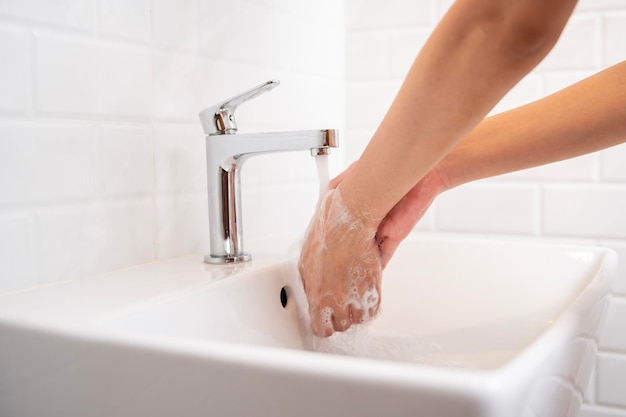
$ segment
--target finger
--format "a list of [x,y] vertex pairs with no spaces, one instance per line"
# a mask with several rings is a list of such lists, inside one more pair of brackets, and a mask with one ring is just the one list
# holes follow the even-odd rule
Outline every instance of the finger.
[[378,305],[369,309],[368,314],[369,315],[367,320],[370,321],[375,319],[378,315],[380,311],[380,304],[378,304]]
[[332,317],[332,321],[333,327],[335,331],[342,332],[346,330],[351,327],[352,323],[348,308],[339,309],[339,308],[334,311],[331,317]]
[[368,311],[368,315],[367,320],[372,320],[375,318],[376,318],[380,311],[380,302],[374,306],[369,308]]
[[372,299],[368,303],[371,307],[368,308],[368,315],[367,319],[370,320],[374,319],[378,315],[380,311],[381,299],[381,285],[378,281],[375,285],[375,290],[372,294]]
[[334,330],[331,322],[327,324],[321,321],[318,316],[315,320],[312,316],[311,325],[311,330],[314,335],[320,337],[327,337],[331,336],[334,332]]
[[319,306],[314,306],[310,304],[309,307],[309,313],[311,324],[311,330],[314,335],[320,337],[326,337],[330,336],[334,332],[331,320],[332,309],[324,308],[319,308]]
[[359,308],[351,304],[348,307],[349,314],[351,318],[351,322],[354,324],[360,324],[364,322],[365,320],[365,313],[362,308]]

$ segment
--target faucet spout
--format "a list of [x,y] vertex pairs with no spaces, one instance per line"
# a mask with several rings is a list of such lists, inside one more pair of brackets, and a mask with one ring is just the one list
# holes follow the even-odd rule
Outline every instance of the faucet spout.
[[212,164],[229,165],[237,161],[241,162],[249,157],[257,154],[307,150],[311,151],[338,146],[337,131],[332,129],[316,130],[294,131],[224,135],[213,135],[207,136],[207,156]]
[[205,262],[218,264],[244,262],[250,260],[252,256],[244,251],[241,209],[240,174],[243,163],[251,156],[267,153],[309,150],[313,156],[328,154],[330,148],[338,146],[337,130],[332,129],[325,130],[312,130],[265,133],[206,135],[207,167],[207,180],[209,199],[209,212],[211,253],[205,257]]

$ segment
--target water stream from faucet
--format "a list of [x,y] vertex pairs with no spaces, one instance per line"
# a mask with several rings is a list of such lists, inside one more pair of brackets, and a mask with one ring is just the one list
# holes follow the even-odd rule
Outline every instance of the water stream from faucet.
[[328,155],[318,155],[314,157],[316,163],[319,182],[319,189],[318,206],[324,196],[328,190],[330,178],[329,175],[329,170]]

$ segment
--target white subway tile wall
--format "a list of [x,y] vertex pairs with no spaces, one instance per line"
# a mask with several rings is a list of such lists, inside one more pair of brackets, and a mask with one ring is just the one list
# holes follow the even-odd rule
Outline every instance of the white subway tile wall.
[[0,58],[3,64],[0,67],[0,111],[14,112],[17,115],[25,115],[29,102],[29,57],[30,53],[29,46],[29,36],[28,32],[20,28],[16,29],[10,28],[0,28]]
[[151,37],[150,0],[102,0],[99,4],[99,29],[102,34],[108,36],[121,38],[146,43],[150,42]]
[[626,12],[624,11],[622,5],[622,13],[605,14],[604,19],[603,35],[605,38],[603,43],[602,56],[602,61],[603,65],[608,66],[615,64],[624,60],[624,56],[626,56],[626,42],[624,42],[624,28],[626,24]]
[[437,203],[436,228],[440,231],[490,233],[533,234],[535,230],[537,221],[535,208],[539,197],[538,187],[531,185],[511,184],[491,184],[482,182],[451,190],[440,197]]
[[541,63],[537,67],[538,70],[580,70],[593,69],[597,68],[597,59],[596,47],[600,35],[599,30],[601,23],[601,15],[584,14],[578,15],[574,14],[565,27],[560,39],[551,51]]
[[[0,293],[66,280],[165,258],[208,251],[208,225],[205,144],[197,113],[206,107],[275,77],[281,80],[281,87],[240,107],[238,117],[241,131],[344,127],[345,19],[343,4],[325,0],[309,4],[287,0],[231,0],[227,2],[187,0],[70,0],[61,2],[5,0],[0,2]],[[242,168],[246,241],[305,229],[314,208],[318,186],[315,164],[308,152],[254,157]],[[335,166],[342,162],[341,151],[335,153]]]
[[34,86],[35,114],[66,119],[74,116],[88,116],[118,120],[149,120],[151,111],[152,93],[152,67],[150,50],[144,47],[114,43],[110,41],[83,37],[79,38],[66,34],[53,34],[46,32],[35,32],[34,58],[35,76],[33,82]]
[[96,6],[96,0],[69,0],[61,2],[42,0],[33,0],[26,2],[18,0],[7,0],[0,3],[0,16],[4,16],[13,18],[18,22],[23,22],[27,24],[34,23],[43,26],[53,26],[61,28],[65,30],[75,30],[84,32],[88,32],[92,30],[95,23],[94,14],[94,10]]
[[[600,350],[590,386],[580,417],[626,417],[626,267],[626,143],[601,152],[546,166],[514,173],[466,185],[442,195],[432,206],[416,227],[417,232],[464,234],[478,236],[545,240],[607,246],[616,250],[621,262],[614,286],[614,297],[607,319],[607,325],[600,339]],[[346,0],[346,136],[345,142],[347,162],[358,158],[385,113],[410,65],[438,20],[452,4],[452,0],[392,0],[385,2],[358,0]],[[626,0],[579,0],[577,7],[556,46],[541,64],[506,95],[493,112],[500,112],[553,93],[602,69],[626,59]]]

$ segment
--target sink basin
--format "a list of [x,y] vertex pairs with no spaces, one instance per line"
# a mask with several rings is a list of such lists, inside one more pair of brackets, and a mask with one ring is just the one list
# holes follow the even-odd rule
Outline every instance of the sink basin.
[[616,254],[605,248],[429,237],[406,240],[384,273],[381,314],[372,324],[316,343],[317,353],[299,323],[291,286],[295,266],[282,259],[256,251],[253,262],[237,266],[209,266],[197,255],[144,265],[89,278],[0,296],[0,415],[5,416],[206,416],[403,416],[454,417],[576,416],[594,363],[599,330],[609,301],[611,278],[616,268]]

